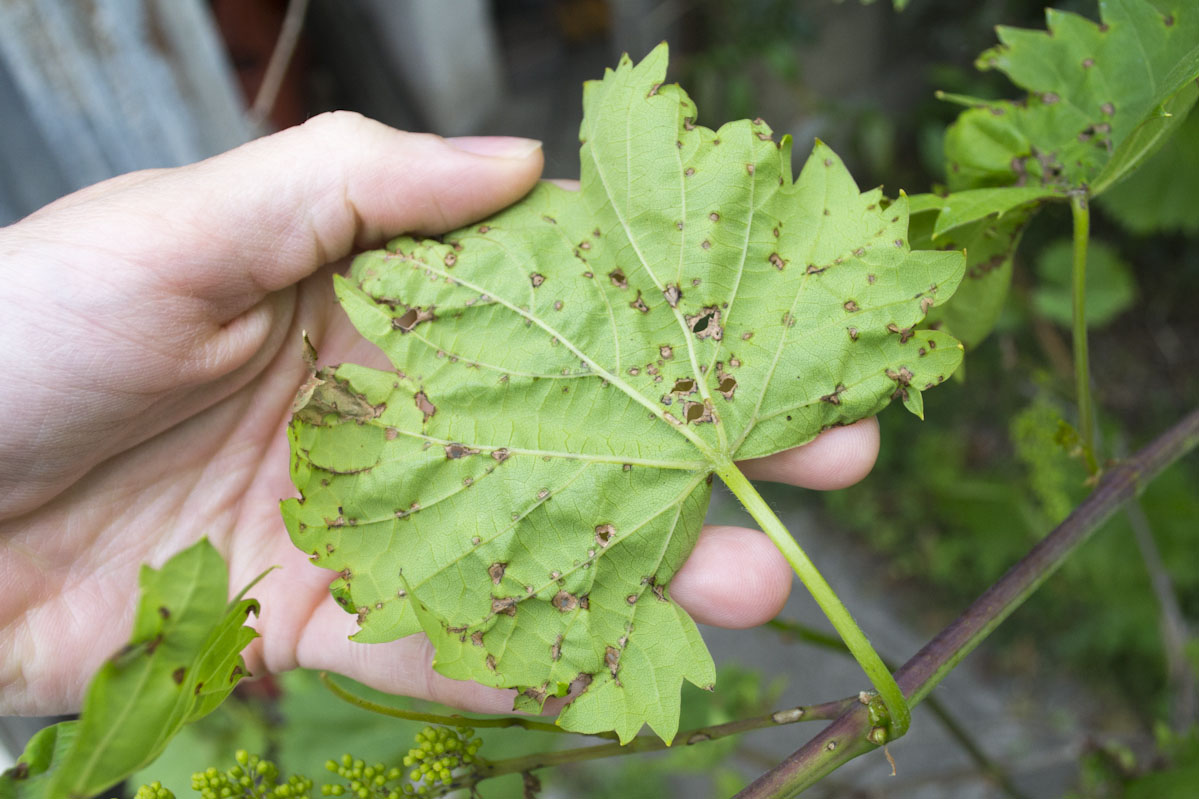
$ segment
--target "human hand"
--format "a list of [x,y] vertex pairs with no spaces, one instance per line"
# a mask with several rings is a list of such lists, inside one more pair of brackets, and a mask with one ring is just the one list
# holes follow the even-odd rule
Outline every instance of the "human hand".
[[[235,591],[268,566],[281,565],[252,592],[261,600],[260,637],[246,653],[251,672],[280,671],[298,666],[334,670],[386,691],[425,697],[481,712],[509,712],[514,693],[450,680],[431,671],[431,647],[422,635],[374,646],[348,641],[357,624],[328,595],[329,572],[315,567],[291,544],[278,512],[278,499],[291,495],[285,430],[291,401],[307,374],[299,334],[305,329],[325,361],[385,365],[379,352],[359,337],[337,307],[330,277],[350,253],[402,232],[435,234],[480,218],[519,199],[538,178],[543,158],[535,141],[499,138],[449,140],[400,132],[351,114],[334,113],[190,167],[128,174],[75,193],[0,231],[0,373],[6,375],[0,405],[0,713],[55,713],[77,709],[91,674],[128,637],[141,563],[159,564],[205,534],[228,560]],[[706,528],[690,558],[671,583],[672,595],[697,621],[731,627],[755,626],[775,615],[792,585],[789,567],[763,534],[742,528]],[[877,453],[877,425],[870,420],[828,432],[804,447],[744,465],[748,476],[816,488],[834,488],[853,483],[868,471]]]

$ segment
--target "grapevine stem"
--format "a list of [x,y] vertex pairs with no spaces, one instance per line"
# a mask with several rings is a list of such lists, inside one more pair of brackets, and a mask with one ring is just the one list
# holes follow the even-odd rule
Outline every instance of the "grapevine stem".
[[1073,320],[1072,330],[1075,382],[1079,416],[1079,433],[1082,443],[1084,456],[1089,473],[1093,475],[1098,472],[1098,462],[1095,444],[1095,430],[1093,402],[1090,383],[1086,312],[1086,268],[1089,233],[1089,202],[1087,192],[1083,189],[1072,193],[1070,198],[1073,221],[1073,266],[1072,270]]
[[543,732],[580,735],[618,740],[616,732],[584,733],[576,733],[551,723],[521,716],[477,717],[454,714],[446,715],[407,710],[374,702],[351,692],[335,682],[328,672],[321,671],[320,678],[325,687],[337,697],[358,708],[379,714],[402,719],[448,726],[466,726],[474,728],[505,728],[516,727]]
[[[925,700],[925,704],[947,733],[974,762],[977,769],[995,782],[1011,799],[1024,799],[1025,795],[1021,792],[1005,769],[989,757],[968,731],[935,696],[929,695]],[[769,627],[780,632],[786,638],[802,641],[823,649],[845,655],[850,654],[844,642],[838,638],[795,621],[777,618],[767,623]],[[897,666],[891,661],[883,656],[883,663],[894,672]]]
[[[1159,475],[1161,471],[1199,446],[1199,409],[1195,410],[1135,455],[1106,472],[1093,493],[959,617],[899,669],[896,679],[915,706],[967,655],[1036,590],[1113,513]],[[737,795],[738,799],[783,799],[794,796],[851,759],[876,748],[865,736],[870,723],[864,708],[853,708],[781,763]]]
[[891,717],[885,740],[895,740],[906,732],[910,723],[910,712],[906,699],[891,673],[841,600],[783,524],[746,477],[730,460],[719,466],[716,472],[781,552],[811,594],[877,691]]
[[484,780],[508,774],[525,772],[553,766],[604,758],[665,750],[669,748],[676,749],[765,728],[787,725],[803,721],[833,720],[851,708],[861,705],[861,698],[856,696],[819,704],[786,708],[765,714],[716,725],[681,732],[670,745],[654,734],[638,735],[626,744],[611,743],[546,752],[487,762],[479,770],[447,787],[451,790],[472,787]]

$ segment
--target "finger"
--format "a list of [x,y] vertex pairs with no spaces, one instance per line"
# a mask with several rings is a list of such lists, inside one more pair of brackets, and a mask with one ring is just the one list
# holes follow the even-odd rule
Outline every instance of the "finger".
[[867,475],[876,461],[879,449],[879,430],[877,420],[872,416],[851,425],[829,429],[807,444],[766,457],[743,461],[737,464],[748,478],[785,483],[811,489],[828,490],[844,488],[857,482]]
[[161,171],[146,179],[122,178],[111,186],[92,187],[89,199],[102,198],[103,210],[89,202],[85,217],[78,203],[68,202],[26,221],[45,225],[78,212],[83,229],[72,233],[83,240],[121,241],[123,254],[157,265],[165,278],[178,280],[187,295],[234,302],[233,314],[245,309],[266,293],[291,285],[323,265],[396,234],[446,232],[518,201],[536,183],[543,161],[539,141],[501,137],[471,137],[451,139],[399,131],[355,114],[341,112],[318,116],[304,125],[264,138],[189,167]]
[[764,623],[778,614],[788,597],[792,581],[791,570],[780,552],[763,533],[741,527],[711,526],[703,530],[692,553],[669,584],[670,596],[698,622],[729,628],[746,628]]

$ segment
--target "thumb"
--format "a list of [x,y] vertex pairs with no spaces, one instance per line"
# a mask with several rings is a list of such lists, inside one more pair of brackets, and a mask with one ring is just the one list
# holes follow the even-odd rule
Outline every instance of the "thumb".
[[129,175],[86,189],[37,213],[24,224],[52,223],[60,241],[64,225],[85,240],[121,241],[120,253],[133,262],[152,266],[168,287],[186,296],[213,301],[226,315],[236,315],[268,293],[293,284],[325,264],[404,232],[432,234],[447,231],[492,213],[520,199],[537,181],[544,161],[538,141],[505,137],[472,137],[456,139],[400,131],[350,112],[334,112],[188,167]]

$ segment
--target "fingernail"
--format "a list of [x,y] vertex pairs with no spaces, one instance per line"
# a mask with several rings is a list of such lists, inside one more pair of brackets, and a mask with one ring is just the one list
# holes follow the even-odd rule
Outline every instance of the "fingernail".
[[538,140],[517,137],[497,136],[465,136],[445,139],[449,144],[457,149],[474,154],[495,157],[519,159],[526,158],[542,147],[542,142]]

